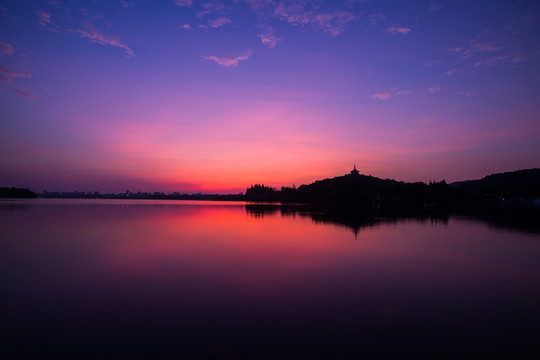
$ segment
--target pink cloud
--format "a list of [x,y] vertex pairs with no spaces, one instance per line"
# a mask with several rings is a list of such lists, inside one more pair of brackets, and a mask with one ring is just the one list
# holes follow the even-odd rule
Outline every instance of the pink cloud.
[[390,98],[394,96],[397,96],[410,94],[413,92],[410,90],[402,90],[396,91],[400,88],[395,88],[388,91],[386,91],[374,94],[372,97],[373,98],[381,100],[385,100]]
[[51,16],[50,14],[40,10],[37,10],[36,12],[38,19],[38,23],[39,25],[44,27],[50,24],[51,24]]
[[174,2],[177,6],[184,7],[191,7],[193,2],[192,0],[175,0]]
[[295,26],[308,26],[329,33],[333,36],[339,35],[344,29],[347,23],[357,19],[357,15],[347,11],[339,9],[329,10],[325,11],[315,4],[310,2],[283,2],[260,0],[247,0],[251,9],[260,16],[266,18],[271,17],[280,19]]
[[430,5],[430,10],[431,12],[435,12],[441,9],[442,8],[442,4],[438,3],[434,3]]
[[391,98],[392,94],[389,92],[380,92],[382,93],[377,93],[372,96],[374,98],[378,99],[383,100]]
[[123,8],[126,9],[133,6],[135,5],[131,2],[126,1],[122,0],[120,0],[120,2]]
[[204,59],[211,60],[222,66],[229,67],[236,67],[239,63],[240,61],[244,61],[248,59],[251,55],[253,51],[249,49],[245,51],[239,56],[235,57],[218,57],[213,55],[207,56],[200,55]]
[[37,99],[37,95],[36,97],[34,94],[21,90],[16,89],[12,89],[11,91],[17,94],[30,99]]
[[105,35],[100,32],[88,21],[84,21],[86,31],[80,30],[69,30],[78,34],[82,37],[90,39],[90,41],[103,45],[107,45],[124,49],[127,57],[133,57],[136,55],[131,48],[124,44],[118,39],[109,37]]
[[0,41],[0,51],[7,54],[12,54],[14,53],[14,49],[12,45],[8,43]]
[[532,61],[536,59],[538,55],[537,53],[533,53],[533,54],[524,55],[520,54],[516,54],[512,56],[511,63],[515,64],[528,62]]
[[313,21],[316,25],[316,27],[331,34],[332,36],[336,36],[340,34],[344,29],[346,24],[356,19],[356,15],[346,11],[339,10],[332,13],[320,14],[316,15]]
[[458,69],[455,68],[447,71],[442,75],[440,76],[445,76],[443,75],[449,76],[453,75],[456,71],[457,72],[462,70]]
[[442,89],[439,86],[435,85],[431,87],[428,90],[429,93],[434,93],[439,91]]
[[208,12],[212,12],[213,11],[221,13],[225,13],[231,9],[224,5],[224,3],[220,2],[211,2],[207,3],[203,3],[202,6],[203,8],[207,9]]
[[201,19],[206,15],[212,12],[209,10],[201,10],[203,11],[199,11],[196,15],[197,17]]
[[259,37],[262,43],[270,48],[274,47],[285,38],[283,37],[276,37],[273,32],[272,28],[267,28],[263,33],[259,34],[257,34],[257,37]]
[[11,71],[9,70],[5,67],[1,65],[0,66],[0,82],[8,83],[12,83],[12,79],[17,77],[24,78],[31,78],[32,74],[28,73],[24,73]]
[[402,91],[398,91],[394,93],[394,96],[405,95],[411,94],[413,92],[410,90],[400,90]]
[[229,18],[223,17],[217,19],[209,21],[209,25],[214,28],[217,28],[232,22]]
[[188,29],[192,29],[192,28],[189,24],[184,24],[180,26],[180,28],[190,30]]
[[474,42],[476,43],[472,43],[470,49],[465,52],[479,52],[492,51],[496,51],[501,50],[505,48],[504,46],[499,46],[494,44],[486,43],[478,43]]
[[402,34],[404,35],[410,32],[411,30],[412,29],[407,27],[393,26],[389,26],[385,31],[389,34]]

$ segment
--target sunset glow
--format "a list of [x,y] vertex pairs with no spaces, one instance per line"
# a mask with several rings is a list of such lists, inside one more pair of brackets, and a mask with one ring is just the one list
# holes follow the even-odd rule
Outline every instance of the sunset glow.
[[443,180],[449,182],[483,177],[488,174],[540,166],[540,5],[533,1],[393,1],[251,0],[229,1],[166,0],[161,2],[129,0],[74,1],[0,1],[0,186],[27,187],[35,191],[158,191],[238,193],[257,182],[277,187],[298,185],[347,173],[355,163],[362,174],[407,181]]

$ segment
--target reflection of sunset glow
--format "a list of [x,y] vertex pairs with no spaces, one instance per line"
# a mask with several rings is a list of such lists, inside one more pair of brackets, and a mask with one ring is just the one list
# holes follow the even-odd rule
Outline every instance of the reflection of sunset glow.
[[[44,237],[45,242],[36,243],[34,251],[52,254],[62,249],[66,241],[73,242],[73,246],[85,248],[89,260],[76,266],[87,272],[98,263],[97,273],[118,279],[144,279],[158,282],[171,271],[184,273],[199,280],[227,284],[238,291],[280,298],[292,291],[296,292],[299,281],[306,288],[316,287],[321,278],[329,281],[353,268],[356,276],[365,280],[373,276],[386,278],[399,268],[412,276],[421,276],[427,259],[435,259],[442,264],[460,264],[463,268],[478,274],[486,273],[485,267],[490,267],[489,262],[478,261],[477,255],[463,253],[459,249],[464,240],[454,240],[455,230],[464,234],[463,239],[476,236],[466,224],[453,224],[454,234],[452,238],[440,237],[442,225],[433,227],[398,222],[381,226],[361,228],[357,237],[347,228],[330,224],[316,224],[306,216],[282,216],[279,212],[260,217],[247,214],[243,204],[225,203],[218,205],[202,202],[186,202],[162,201],[160,205],[147,205],[153,202],[139,201],[128,202],[123,206],[94,207],[89,200],[87,207],[76,207],[77,213],[85,216],[61,220],[66,223],[63,237],[59,238],[47,224],[57,221],[55,207],[49,208],[35,228],[34,238]],[[455,251],[439,250],[440,241],[456,243]],[[445,272],[437,274],[438,279],[445,279],[454,275]],[[97,221],[100,227],[88,226],[88,220]],[[430,274],[423,274],[423,281],[431,282]],[[122,202],[108,201],[114,205]]]

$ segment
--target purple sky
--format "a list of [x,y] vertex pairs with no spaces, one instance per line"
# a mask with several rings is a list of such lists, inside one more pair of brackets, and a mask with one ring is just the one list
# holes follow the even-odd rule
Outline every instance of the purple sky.
[[35,191],[121,191],[240,192],[253,183],[292,186],[346,173],[355,162],[361,173],[407,181],[476,179],[492,173],[540,166],[540,3],[536,1],[286,1],[264,0],[213,1],[179,0],[0,1],[0,186],[28,187]]

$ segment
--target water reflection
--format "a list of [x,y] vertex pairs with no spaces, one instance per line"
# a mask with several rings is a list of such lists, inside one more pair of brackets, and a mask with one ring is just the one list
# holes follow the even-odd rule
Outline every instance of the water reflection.
[[356,236],[363,228],[404,221],[412,221],[422,223],[430,223],[447,224],[451,215],[472,221],[482,222],[497,230],[514,230],[540,234],[540,211],[539,207],[507,206],[488,204],[463,205],[441,208],[398,208],[381,210],[350,208],[331,208],[308,205],[286,205],[267,203],[246,203],[245,208],[247,213],[254,218],[261,218],[278,215],[283,217],[292,216],[297,216],[309,218],[315,223],[343,226],[350,229]]
[[330,224],[345,227],[353,231],[355,238],[362,229],[386,224],[390,224],[405,221],[413,221],[421,223],[435,223],[446,224],[451,214],[445,209],[441,211],[433,211],[429,212],[413,209],[402,209],[390,212],[374,211],[370,209],[331,209],[318,207],[310,205],[294,205],[266,204],[248,203],[245,207],[247,213],[255,218],[264,218],[270,216],[274,216],[278,214],[282,217],[294,217],[298,216],[310,219],[317,224]]
[[[40,358],[279,358],[440,357],[507,355],[518,357],[536,349],[540,328],[540,289],[536,285],[540,279],[540,243],[538,234],[495,231],[484,223],[451,216],[374,217],[368,220],[346,214],[329,216],[304,208],[260,207],[242,203],[227,204],[171,202],[161,203],[90,202],[29,202],[24,211],[0,203],[1,248],[0,255],[0,317],[5,346],[0,349],[3,358],[23,357]],[[359,241],[351,241],[355,230]]]

